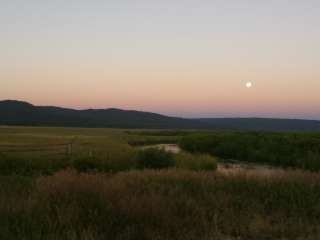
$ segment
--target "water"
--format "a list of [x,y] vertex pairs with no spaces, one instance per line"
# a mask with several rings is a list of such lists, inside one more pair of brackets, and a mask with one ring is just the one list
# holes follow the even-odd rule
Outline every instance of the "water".
[[182,151],[180,147],[176,144],[158,144],[156,145],[150,145],[141,147],[142,149],[155,148],[163,150],[167,152],[173,153],[176,154],[181,152]]
[[280,168],[277,168],[267,165],[251,163],[242,162],[234,160],[230,162],[226,161],[220,161],[218,164],[218,172],[228,175],[239,174],[239,173],[249,175],[266,176],[270,176],[277,175],[286,171]]
[[[283,172],[284,170],[266,165],[252,163],[248,163],[242,162],[235,160],[224,160],[226,161],[222,161],[218,162],[218,169],[217,167],[218,172],[228,175],[236,174],[241,173],[256,175],[265,176],[269,176]],[[153,148],[162,149],[162,150],[176,154],[180,153],[183,150],[176,144],[158,144],[156,145],[151,145],[140,147],[143,149]]]

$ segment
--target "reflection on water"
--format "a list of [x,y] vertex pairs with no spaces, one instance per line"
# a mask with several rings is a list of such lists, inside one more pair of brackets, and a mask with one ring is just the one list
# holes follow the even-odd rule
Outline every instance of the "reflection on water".
[[[266,176],[270,176],[281,173],[286,170],[276,168],[266,165],[250,163],[246,163],[235,160],[226,160],[224,161],[220,161],[218,164],[218,172],[221,173],[229,175],[241,173],[257,175]],[[156,145],[151,145],[140,147],[143,149],[153,148],[162,149],[162,150],[176,154],[181,152],[183,150],[176,144],[158,144]]]
[[226,161],[224,162],[220,162],[218,165],[218,172],[228,175],[230,175],[242,173],[249,175],[268,176],[276,175],[284,172],[285,170],[266,165],[263,165],[251,163],[243,163],[238,161],[234,161],[230,162]]
[[180,147],[176,144],[159,144],[155,145],[150,145],[141,147],[142,149],[155,148],[163,150],[167,152],[170,152],[176,154],[180,152],[181,152],[181,151]]

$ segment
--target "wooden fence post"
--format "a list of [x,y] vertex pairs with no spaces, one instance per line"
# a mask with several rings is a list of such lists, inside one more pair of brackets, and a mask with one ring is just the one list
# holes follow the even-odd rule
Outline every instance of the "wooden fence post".
[[72,155],[73,151],[73,145],[76,139],[76,137],[75,137],[70,141],[71,142],[67,144],[66,153],[67,157],[70,157]]
[[72,147],[73,149],[72,143],[69,143],[67,146],[67,155],[69,158],[72,154]]

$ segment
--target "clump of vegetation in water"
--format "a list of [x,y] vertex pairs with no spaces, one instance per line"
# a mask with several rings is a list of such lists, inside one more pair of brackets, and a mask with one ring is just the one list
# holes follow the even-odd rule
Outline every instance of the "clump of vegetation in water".
[[149,149],[140,150],[137,157],[138,164],[138,168],[141,169],[162,169],[174,167],[176,164],[175,158],[173,153],[167,152],[161,149],[153,148],[147,148]]

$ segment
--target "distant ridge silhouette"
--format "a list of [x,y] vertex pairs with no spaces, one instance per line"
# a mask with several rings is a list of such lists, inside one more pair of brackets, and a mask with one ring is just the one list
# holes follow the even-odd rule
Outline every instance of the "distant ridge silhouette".
[[0,125],[42,126],[81,127],[96,127],[119,128],[135,128],[174,129],[228,129],[251,130],[288,131],[320,131],[320,121],[312,120],[288,119],[254,118],[209,118],[189,119],[174,117],[170,117],[159,114],[147,112],[116,109],[112,108],[108,109],[93,109],[79,110],[50,106],[35,106],[27,102],[11,100],[0,101]]

